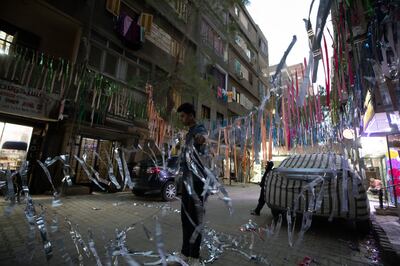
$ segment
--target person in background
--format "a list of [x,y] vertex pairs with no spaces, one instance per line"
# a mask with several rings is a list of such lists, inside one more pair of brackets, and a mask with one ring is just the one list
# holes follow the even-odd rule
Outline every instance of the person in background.
[[183,182],[188,181],[192,176],[193,185],[190,189],[192,193],[196,193],[197,197],[189,194],[188,190],[184,184],[182,184],[181,217],[182,224],[183,240],[181,252],[182,256],[180,256],[190,264],[188,265],[203,265],[199,259],[200,255],[201,234],[199,234],[193,244],[189,242],[196,227],[202,223],[202,216],[204,215],[203,200],[202,196],[204,183],[195,175],[191,171],[186,164],[185,153],[185,149],[189,148],[193,145],[196,150],[200,155],[204,155],[207,136],[207,130],[203,125],[197,124],[195,119],[196,113],[193,105],[189,103],[184,103],[176,110],[180,115],[180,119],[183,125],[189,128],[188,132],[185,139],[185,145],[182,151],[182,168],[183,172],[182,179]]
[[268,174],[272,169],[274,165],[272,161],[268,161],[266,166],[264,174],[262,177],[260,184],[259,184],[261,188],[260,194],[257,207],[253,210],[251,210],[251,215],[254,215],[259,216],[260,214],[261,209],[262,209],[266,202],[265,201],[265,186],[266,178]]
[[370,178],[370,183],[369,190],[371,193],[376,195],[382,187],[382,183],[381,180],[373,178]]

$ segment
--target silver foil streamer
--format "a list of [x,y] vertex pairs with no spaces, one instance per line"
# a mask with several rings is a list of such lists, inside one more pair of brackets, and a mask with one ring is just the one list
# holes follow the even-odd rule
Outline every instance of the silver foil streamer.
[[122,150],[122,161],[124,169],[125,174],[125,178],[124,189],[127,185],[131,190],[133,187],[133,183],[131,179],[130,173],[125,156],[125,154]]
[[145,151],[143,147],[139,144],[138,143],[138,148],[146,154],[152,161],[154,166],[156,167],[158,166],[156,160],[157,162],[157,159],[152,157],[152,155]]
[[72,168],[69,164],[69,155],[60,155],[60,159],[63,164],[63,172],[64,178],[63,176],[62,182],[66,183],[68,186],[72,186],[72,182],[71,175],[73,175],[75,174]]
[[99,256],[95,247],[95,243],[93,239],[93,234],[91,230],[89,228],[88,230],[88,242],[89,248],[94,257],[96,261],[96,265],[98,266],[102,266],[102,264]]
[[108,186],[112,183],[111,182],[105,179],[101,178],[99,172],[96,170],[90,165],[86,163],[85,163],[86,165],[99,182],[100,182]]
[[145,226],[143,222],[142,221],[142,226],[146,236],[149,241],[153,241],[154,239],[152,232]]
[[79,162],[83,169],[90,181],[91,181],[95,184],[101,189],[102,189],[104,192],[105,188],[101,186],[95,178],[93,178],[91,173],[87,167],[87,166],[84,160],[80,159],[78,156],[74,155],[74,158]]
[[111,181],[116,187],[118,189],[122,188],[121,187],[116,178],[114,174],[114,170],[112,162],[108,153],[106,152],[107,161],[108,167],[108,176]]
[[36,218],[36,223],[38,230],[39,230],[43,245],[44,251],[45,251],[46,259],[49,260],[52,256],[53,254],[52,245],[48,238],[47,230],[46,226],[46,222],[44,216],[44,211],[42,211],[42,213],[38,216]]
[[76,252],[77,250],[78,258],[78,262],[80,266],[83,266],[83,256],[79,247],[78,242],[75,231],[72,225],[71,221],[70,221],[66,218],[65,218],[67,225],[68,223],[70,236],[75,246]]
[[111,246],[113,246],[113,249],[112,254],[113,258],[112,260],[114,265],[118,265],[118,256],[122,256],[125,260],[128,265],[137,266],[139,265],[132,257],[130,252],[126,246],[126,244],[127,232],[133,229],[134,229],[134,225],[124,229],[120,231],[117,229],[115,230],[116,236],[115,243]]
[[253,223],[247,224],[243,227],[250,229],[251,234],[249,243],[246,236],[234,236],[227,234],[217,232],[216,230],[205,227],[203,237],[202,246],[203,250],[208,250],[208,257],[205,258],[203,262],[208,264],[214,262],[220,258],[224,251],[230,251],[235,252],[247,258],[247,259],[261,264],[270,265],[267,259],[263,256],[254,254],[253,252],[254,240],[254,235],[253,230],[258,231],[257,226]]
[[6,173],[7,191],[6,201],[7,200],[9,200],[9,203],[5,209],[5,215],[8,216],[12,213],[15,207],[15,202],[16,204],[15,198],[15,194],[13,180],[14,175],[15,177],[16,172],[13,173],[12,174],[8,166]]
[[[29,163],[28,161],[24,161],[21,166],[18,172],[21,178],[22,187],[22,191],[20,191],[24,193],[25,200],[26,200],[28,195],[29,195],[29,190],[28,185],[27,178]],[[17,196],[20,197],[20,195]]]
[[157,215],[155,218],[156,225],[155,226],[155,232],[157,248],[159,254],[161,259],[161,264],[164,266],[168,265],[167,264],[167,260],[166,260],[164,243],[162,235],[162,230],[161,225],[159,221]]
[[48,160],[47,158],[44,165],[40,160],[37,160],[37,162],[41,167],[45,173],[45,174],[51,185],[53,190],[53,198],[52,205],[53,207],[57,207],[62,205],[60,198],[60,196],[53,183],[52,178],[48,169],[47,166],[51,165],[57,160],[48,158]]
[[0,189],[6,186],[7,185],[7,181],[0,181]]
[[154,150],[151,148],[150,143],[149,141],[147,144],[147,145],[152,155],[155,162],[157,162],[157,156],[155,154]]
[[119,150],[116,148],[114,151],[115,156],[117,163],[120,175],[121,176],[122,182],[124,185],[123,191],[126,187],[125,177],[124,173],[122,161],[119,153]]

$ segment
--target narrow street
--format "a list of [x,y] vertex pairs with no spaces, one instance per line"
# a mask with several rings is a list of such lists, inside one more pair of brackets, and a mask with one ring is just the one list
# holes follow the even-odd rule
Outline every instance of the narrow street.
[[[171,208],[161,208],[165,203],[154,197],[139,198],[128,192],[111,194],[101,194],[67,197],[61,198],[62,205],[53,209],[51,205],[51,197],[43,196],[33,197],[37,213],[43,205],[50,241],[53,246],[53,256],[48,261],[48,265],[64,265],[64,258],[70,257],[74,265],[78,264],[78,253],[69,232],[69,228],[64,219],[68,218],[82,236],[82,240],[89,246],[87,229],[91,229],[97,252],[103,264],[106,264],[105,245],[115,238],[115,231],[135,224],[135,228],[127,233],[126,245],[129,251],[134,252],[154,251],[157,255],[156,241],[153,239],[155,234],[155,223],[154,216],[158,216],[162,227],[162,236],[166,251],[170,253],[179,251],[181,242],[181,226],[179,210],[181,205],[178,200],[165,204]],[[311,229],[307,232],[300,245],[294,248],[289,248],[286,222],[283,222],[279,234],[261,240],[255,233],[254,253],[264,256],[271,265],[299,265],[306,256],[314,259],[310,265],[381,265],[372,236],[359,237],[352,225],[339,221],[331,223],[324,219],[314,219]],[[2,216],[0,220],[0,265],[46,265],[46,259],[39,232],[36,228],[33,244],[29,246],[29,226],[24,214],[25,204],[18,204],[9,217],[5,217],[4,212],[9,203],[2,199],[0,203],[0,212]],[[207,227],[212,228],[222,233],[238,236],[247,237],[250,246],[250,232],[240,232],[240,227],[251,219],[260,226],[271,225],[272,217],[269,209],[265,206],[259,217],[250,216],[249,212],[256,204],[260,187],[253,185],[244,186],[236,185],[227,189],[233,201],[234,213],[230,217],[226,207],[222,201],[213,196],[209,201],[206,208]],[[212,265],[256,265],[237,252],[225,251]],[[96,261],[93,255],[87,257],[80,246],[84,265],[95,265]],[[140,263],[157,261],[159,259],[140,256],[133,256]],[[203,248],[202,253],[203,258],[207,258],[207,253]],[[125,262],[120,256],[119,261],[123,266]],[[243,247],[243,251],[247,252],[249,247]],[[295,228],[298,233],[300,224]],[[58,231],[52,232],[56,228],[58,223]],[[59,222],[54,223],[55,216]],[[293,238],[297,239],[297,233]],[[63,257],[66,252],[68,256]],[[144,228],[148,229],[147,234]]]
[[0,11],[0,265],[137,266],[273,265],[306,266],[400,265],[400,0],[25,0],[2,0]]

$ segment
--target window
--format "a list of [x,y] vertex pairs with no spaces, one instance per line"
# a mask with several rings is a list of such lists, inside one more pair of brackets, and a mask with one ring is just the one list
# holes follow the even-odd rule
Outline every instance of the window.
[[104,72],[112,76],[116,76],[117,74],[118,61],[118,57],[111,53],[109,53],[107,52],[106,54],[104,66]]
[[174,107],[177,109],[182,103],[182,97],[180,93],[175,89],[173,89],[172,94],[172,98],[174,103]]
[[146,34],[146,38],[155,45],[166,52],[167,53],[175,57],[180,56],[179,61],[183,63],[184,55],[184,48],[181,48],[181,45],[178,40],[175,39],[168,33],[160,27],[154,23],[152,23],[151,30],[150,34]]
[[99,43],[105,45],[107,45],[107,38],[106,38],[103,36],[102,36],[95,31],[93,29],[91,32],[91,39],[94,40]]
[[146,35],[146,38],[151,42],[161,49],[168,53],[171,53],[171,49],[172,45],[171,42],[172,38],[171,35],[166,32],[156,24],[154,22],[151,29],[151,33]]
[[135,62],[129,62],[128,61],[125,81],[135,85],[138,86],[144,86],[145,83],[149,80],[150,68],[146,66],[146,63],[139,59]]
[[252,86],[253,82],[253,77],[252,73],[249,73],[248,76],[249,78],[249,82]]
[[143,86],[146,81],[148,81],[151,67],[150,63],[137,57],[132,53],[109,41],[96,33],[96,40],[105,39],[106,43],[103,46],[96,41],[91,45],[89,57],[89,65],[95,70],[117,80],[126,82],[132,86]]
[[188,14],[188,0],[168,0],[169,3],[174,10],[178,13],[178,17],[182,19],[186,22],[187,22]]
[[244,27],[246,29],[248,29],[248,19],[247,19],[245,14],[242,12],[240,12],[239,15],[239,19],[241,23]]
[[235,58],[235,63],[234,68],[235,66],[235,72],[236,74],[240,74],[241,72],[241,63],[236,59]]
[[260,39],[259,44],[261,51],[266,55],[268,55],[268,50],[267,45],[264,41]]
[[238,34],[235,37],[235,42],[238,46],[242,47],[241,48],[244,52],[248,58],[249,62],[251,60],[254,54],[248,47],[250,47],[249,46],[243,38]]
[[106,9],[111,13],[116,16],[119,16],[120,6],[120,0],[107,0],[106,3]]
[[235,59],[234,65],[235,71],[235,73],[240,77],[238,78],[243,78],[249,81],[249,71],[242,65],[238,59]]
[[92,45],[90,49],[89,61],[89,65],[93,67],[95,69],[99,71],[100,71],[101,67],[102,53],[103,52],[102,49],[96,46]]
[[202,105],[202,109],[201,118],[204,119],[210,119],[210,108],[204,105]]
[[265,97],[266,87],[261,81],[261,80],[258,81],[259,95],[262,99],[263,98]]
[[240,102],[239,103],[244,107],[249,110],[251,110],[252,109],[254,105],[245,95],[241,95],[240,100]]
[[218,112],[217,113],[217,120],[222,126],[224,123],[224,115]]
[[221,88],[222,89],[226,89],[226,73],[224,73],[217,68],[215,68],[214,71],[214,77],[216,80],[216,86]]
[[236,102],[237,96],[237,92],[236,87],[232,86],[232,90],[231,88],[232,94],[232,102]]
[[216,54],[222,57],[224,57],[225,51],[225,44],[220,35],[204,20],[202,20],[201,29],[201,33],[202,41],[213,49]]
[[239,16],[240,11],[238,6],[235,5],[234,10],[236,16]]
[[171,44],[171,53],[174,57],[178,57],[179,55],[179,62],[183,62],[184,60],[185,50],[183,46],[178,42],[176,40],[172,39]]
[[0,54],[9,54],[9,50],[14,38],[14,36],[6,33],[7,32],[1,31],[0,32]]

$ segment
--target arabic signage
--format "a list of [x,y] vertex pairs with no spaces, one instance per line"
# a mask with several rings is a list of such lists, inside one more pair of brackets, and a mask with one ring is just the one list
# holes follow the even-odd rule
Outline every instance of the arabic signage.
[[56,97],[47,94],[40,90],[29,88],[24,87],[13,84],[2,83],[0,86],[0,112],[10,114],[43,120],[56,119],[58,118],[59,101]]

